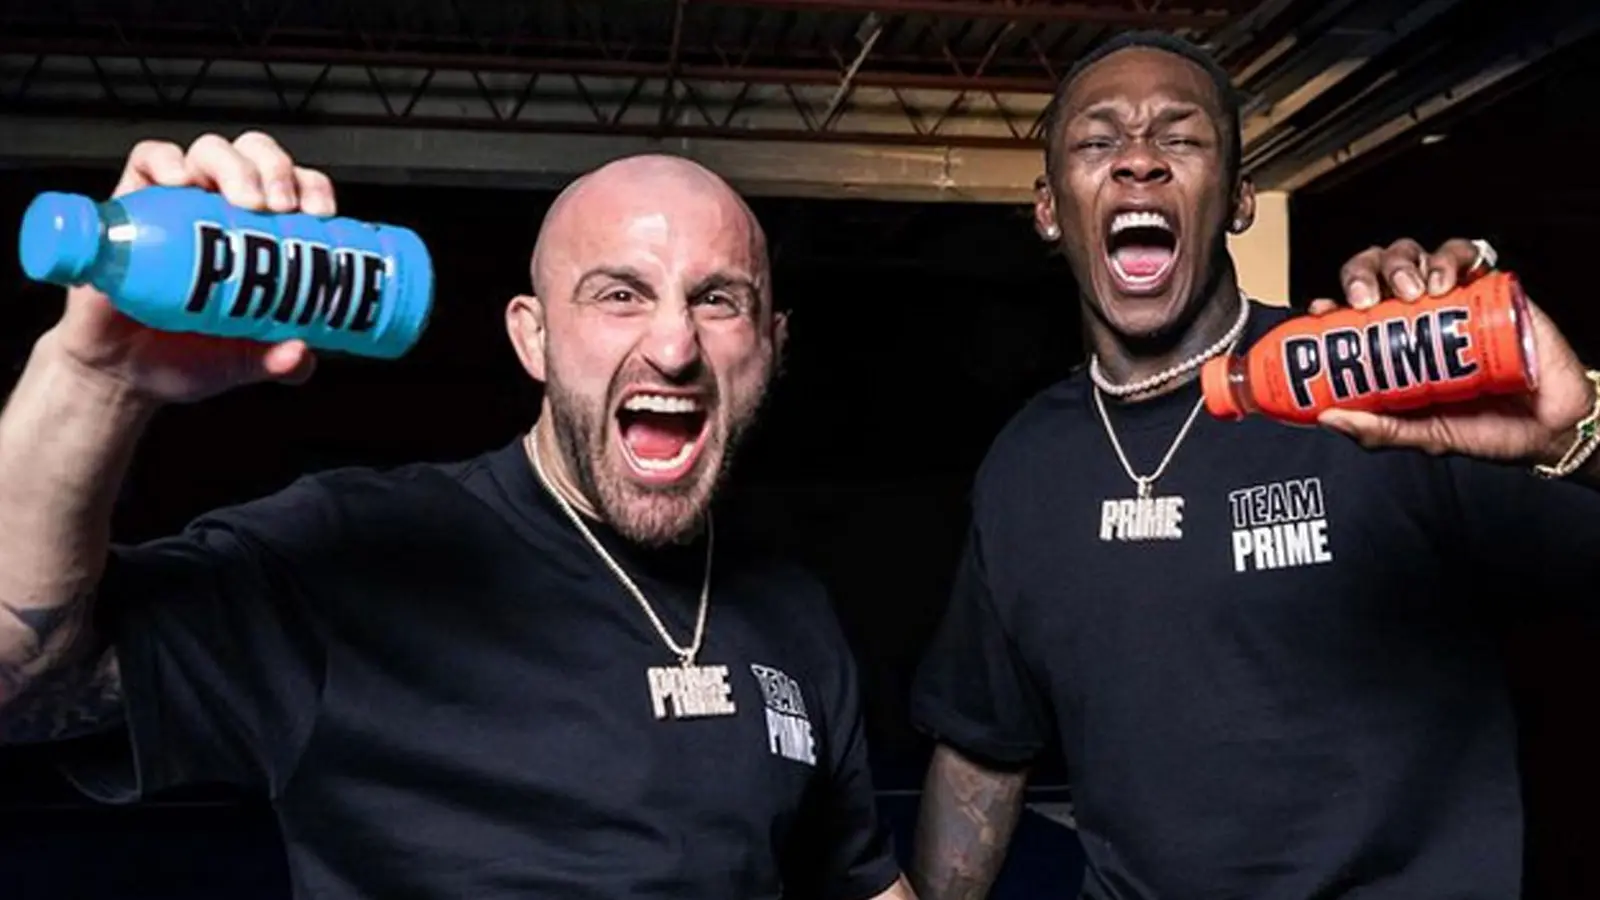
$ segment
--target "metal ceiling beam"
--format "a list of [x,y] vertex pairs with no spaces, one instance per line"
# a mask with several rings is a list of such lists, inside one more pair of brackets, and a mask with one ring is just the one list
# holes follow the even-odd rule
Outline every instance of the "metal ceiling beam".
[[1022,22],[1091,24],[1166,29],[1209,29],[1226,23],[1231,15],[1227,9],[1213,9],[1194,12],[1146,11],[1130,6],[1117,6],[1105,3],[1091,4],[1041,0],[1014,2],[979,0],[710,0],[709,5],[756,8],[815,13],[902,15],[916,15],[963,19],[1005,20]]
[[1363,125],[1355,138],[1341,138],[1337,132],[1316,142],[1314,152],[1298,154],[1267,164],[1254,174],[1258,184],[1265,189],[1295,191],[1332,171],[1405,135],[1421,125],[1480,97],[1558,51],[1600,33],[1600,7],[1591,7],[1551,34],[1542,34],[1527,40],[1462,80],[1430,94],[1399,109],[1380,110],[1381,120]]
[[[144,20],[139,22],[87,17],[72,24],[0,13],[0,37],[16,48],[55,46],[54,42],[102,48],[187,48],[186,52],[259,49],[367,52],[414,53],[443,56],[474,55],[504,61],[515,58],[542,60],[663,62],[671,58],[671,41],[661,42],[652,35],[584,33],[580,36],[559,33],[496,35],[490,43],[450,28],[423,32],[284,25],[252,32],[229,27],[222,21]],[[757,53],[756,45],[730,45],[688,28],[679,54],[684,61],[719,67],[836,72],[837,49],[824,42],[793,44],[781,39],[771,53]],[[914,47],[891,52],[879,48],[873,59],[890,71],[944,69],[942,58],[916,52]],[[1012,65],[1047,78],[1053,70],[1049,61],[1034,53],[1007,60]],[[976,64],[977,57],[957,57],[965,65]],[[1085,28],[1080,31],[1092,35],[1097,29]]]
[[675,0],[670,51],[665,73],[665,85],[662,95],[659,118],[659,127],[663,132],[669,126],[676,112],[675,103],[681,64],[681,52],[685,10],[688,0]]
[[[268,129],[304,164],[323,169],[339,180],[370,183],[556,189],[577,176],[611,160],[636,153],[673,153],[702,162],[749,196],[766,196],[935,202],[1027,203],[1042,160],[1036,150],[935,147],[849,146],[814,143],[607,135],[480,133],[451,128],[393,127],[329,128],[288,123]],[[135,143],[147,138],[172,140],[184,146],[203,133],[237,134],[239,126],[220,122],[133,121],[93,117],[79,118],[0,117],[0,161],[19,166],[80,166],[115,171]]]
[[[1252,61],[1271,49],[1251,47],[1273,32],[1282,30],[1285,14],[1298,0],[1261,0],[1250,11],[1234,18],[1209,35],[1208,42],[1211,50],[1221,64],[1241,82],[1246,76],[1241,73],[1256,63]],[[1258,52],[1247,53],[1252,49]],[[1238,60],[1235,56],[1245,57]]]
[[876,15],[868,15],[863,21],[857,35],[866,34],[861,39],[861,45],[852,61],[846,69],[843,76],[823,113],[819,118],[825,123],[831,123],[854,88],[855,80],[861,68],[884,31],[885,24],[881,17]]
[[[0,53],[25,56],[233,61],[258,63],[390,67],[527,74],[625,78],[680,78],[684,80],[744,84],[838,86],[841,74],[837,68],[800,69],[755,65],[655,62],[603,58],[418,51],[384,51],[285,45],[240,46],[69,38],[27,38],[0,34]],[[852,83],[856,86],[919,90],[1052,94],[1056,82],[1048,77],[992,75],[972,76],[953,73],[890,71],[863,69],[855,73]]]
[[1309,9],[1295,8],[1295,16],[1272,31],[1272,35],[1257,35],[1257,46],[1251,47],[1236,69],[1230,68],[1240,88],[1258,95],[1264,93],[1265,86],[1258,80],[1273,77],[1262,73],[1282,71],[1296,57],[1288,55],[1289,51],[1299,51],[1313,36],[1331,30],[1342,34],[1341,19],[1351,6],[1363,0],[1321,0]]
[[[1050,94],[898,90],[849,84],[843,100],[838,95],[844,71],[823,84],[773,86],[697,81],[689,70],[645,66],[636,78],[467,71],[414,66],[349,64],[295,65],[242,61],[0,54],[0,116],[71,119],[94,115],[112,119],[179,123],[214,122],[243,127],[313,126],[331,128],[452,129],[468,132],[791,143],[1037,151],[1041,143],[1025,124],[1042,113]],[[672,89],[670,115],[660,113]]]
[[1336,61],[1313,77],[1298,82],[1297,86],[1247,118],[1242,126],[1246,154],[1273,130],[1285,124],[1297,113],[1341,84],[1375,58],[1424,28],[1457,6],[1461,0],[1425,0],[1415,4],[1393,20],[1387,27],[1368,36],[1350,48],[1350,36],[1334,32],[1325,34],[1296,55],[1310,59],[1336,57]]
[[111,120],[130,120],[180,124],[203,122],[225,123],[234,131],[252,127],[307,126],[331,129],[341,128],[455,130],[465,133],[506,133],[530,135],[582,135],[671,140],[714,140],[732,142],[778,142],[817,145],[853,145],[886,147],[987,149],[1027,151],[1037,157],[1042,145],[1036,139],[995,134],[947,134],[807,128],[751,128],[716,125],[670,124],[666,126],[633,122],[466,119],[451,117],[401,114],[291,112],[280,110],[192,106],[163,112],[147,108],[144,115],[131,114],[128,107],[113,103],[33,104],[0,98],[0,130],[9,127],[12,116],[69,122],[86,115]]

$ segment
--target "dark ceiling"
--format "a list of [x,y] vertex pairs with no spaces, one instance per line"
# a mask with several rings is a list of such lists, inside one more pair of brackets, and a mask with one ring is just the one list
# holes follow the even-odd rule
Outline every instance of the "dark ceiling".
[[[1162,28],[1206,44],[1230,70],[1247,98],[1247,165],[1264,186],[1297,187],[1432,118],[1470,108],[1600,27],[1600,5],[1587,0],[1545,0],[1521,5],[1508,17],[1504,0],[1221,0],[1090,2],[941,0],[553,0],[546,2],[311,0],[83,0],[51,4],[6,0],[0,4],[0,114],[59,114],[223,121],[376,124],[505,130],[1005,147],[1037,146],[1038,116],[1007,111],[1045,93],[1075,58],[1122,29]],[[845,117],[858,90],[892,90],[897,121],[881,127]],[[320,102],[321,92],[353,73],[382,101],[358,113]],[[784,118],[748,123],[739,117],[759,86],[781,86],[792,103]],[[238,64],[256,65],[253,86],[276,102],[245,101],[208,90],[216,79],[240,79]],[[429,104],[445,84],[476,84],[479,97],[455,96],[457,111],[442,122]],[[523,115],[559,90],[583,100],[559,117]],[[491,74],[528,75],[519,96],[501,98],[487,86]],[[800,101],[794,87],[833,86],[826,106]],[[66,80],[89,84],[91,95],[57,90]],[[389,73],[404,68],[415,76],[400,89]],[[166,63],[189,61],[179,78]],[[618,96],[597,97],[601,80]],[[112,59],[138,62],[137,68],[111,66]]]

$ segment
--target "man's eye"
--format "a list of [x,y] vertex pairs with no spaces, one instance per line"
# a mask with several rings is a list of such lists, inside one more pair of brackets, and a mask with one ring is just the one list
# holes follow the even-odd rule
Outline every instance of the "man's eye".
[[624,288],[615,288],[605,292],[601,297],[602,302],[624,304],[633,302],[637,299],[637,295],[631,290]]
[[1078,143],[1077,148],[1083,150],[1093,150],[1108,149],[1113,146],[1113,142],[1110,138],[1102,137],[1092,137],[1084,139]]
[[707,308],[709,313],[718,316],[736,315],[743,308],[737,298],[724,292],[714,291],[703,294],[696,298],[694,305]]

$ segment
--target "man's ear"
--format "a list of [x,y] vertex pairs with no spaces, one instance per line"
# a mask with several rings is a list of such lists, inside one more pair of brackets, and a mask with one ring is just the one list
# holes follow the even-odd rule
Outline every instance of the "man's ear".
[[1247,176],[1241,176],[1236,186],[1233,201],[1233,214],[1227,228],[1233,234],[1241,234],[1249,229],[1253,223],[1255,215],[1255,192],[1253,181]]
[[786,351],[789,335],[789,310],[774,311],[770,335],[772,343],[770,379],[775,382],[781,378],[785,372],[786,356]]
[[1061,230],[1057,219],[1054,195],[1049,183],[1048,174],[1041,174],[1036,179],[1034,185],[1034,193],[1033,216],[1036,233],[1047,243],[1054,245],[1061,239]]
[[773,327],[774,359],[782,359],[787,344],[789,329],[789,313],[786,309],[775,313]]
[[539,298],[531,295],[518,295],[508,303],[505,314],[507,332],[515,351],[525,370],[536,380],[542,382],[546,381],[546,342],[545,311]]

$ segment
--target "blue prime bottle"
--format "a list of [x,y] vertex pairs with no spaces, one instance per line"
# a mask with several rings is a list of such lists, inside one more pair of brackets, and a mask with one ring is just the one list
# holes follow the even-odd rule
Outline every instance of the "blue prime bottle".
[[314,349],[387,359],[400,358],[414,347],[428,325],[433,301],[433,267],[422,239],[409,229],[313,215],[257,213],[230,205],[219,195],[196,188],[150,187],[101,204],[85,196],[50,192],[37,196],[24,215],[19,242],[22,267],[30,279],[65,286],[93,284],[125,315],[153,329],[273,342],[300,338]]

